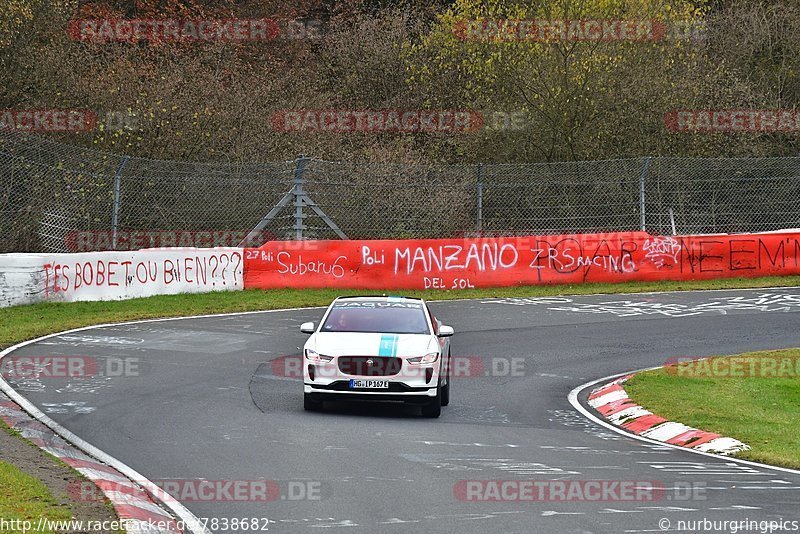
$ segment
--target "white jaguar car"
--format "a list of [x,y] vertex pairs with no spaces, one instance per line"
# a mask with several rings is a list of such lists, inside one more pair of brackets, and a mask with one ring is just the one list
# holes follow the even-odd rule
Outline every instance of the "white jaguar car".
[[450,366],[450,337],[454,334],[454,330],[438,321],[422,299],[399,297],[339,297],[329,306],[318,326],[310,322],[301,325],[301,332],[311,334],[303,349],[304,397],[304,409],[310,411],[322,410],[324,400],[367,400],[403,402],[421,404],[423,416],[438,417],[442,406],[449,404],[450,390],[449,370]]

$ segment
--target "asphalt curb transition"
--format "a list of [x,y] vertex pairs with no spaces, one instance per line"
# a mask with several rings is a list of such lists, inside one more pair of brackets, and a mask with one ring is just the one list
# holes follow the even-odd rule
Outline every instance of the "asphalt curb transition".
[[[0,417],[6,424],[32,443],[71,467],[97,486],[100,491],[109,499],[128,534],[182,534],[178,521],[167,511],[152,499],[143,487],[114,468],[88,455],[69,443],[44,424],[33,418],[18,405],[0,392]],[[73,494],[71,498],[80,498]],[[82,491],[80,487],[75,491]]]
[[[23,437],[75,469],[96,486],[99,491],[109,499],[125,529],[127,534],[210,534],[206,524],[166,491],[124,463],[84,440],[53,420],[12,387],[0,375],[0,418]],[[51,338],[92,329],[121,325],[185,319],[190,317],[139,320],[117,323],[92,325],[53,333],[19,343],[0,351],[0,360],[22,347]],[[197,317],[211,317],[228,314],[217,314]]]

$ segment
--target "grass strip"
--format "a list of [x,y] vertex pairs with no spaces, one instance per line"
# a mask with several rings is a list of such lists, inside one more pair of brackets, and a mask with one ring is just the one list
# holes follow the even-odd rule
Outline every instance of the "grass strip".
[[[45,484],[8,463],[0,461],[0,518],[10,523],[29,521],[35,526],[41,518],[46,518],[52,521],[69,521],[73,517],[68,507],[57,502]],[[38,531],[43,534],[52,533],[51,528]]]
[[[57,303],[52,302],[4,308],[0,309],[0,348],[51,333],[101,323],[110,323],[143,319],[314,306],[324,306],[337,296],[345,294],[378,294],[382,292],[332,289],[275,289],[158,296],[120,301]],[[431,300],[501,297],[540,297],[560,295],[604,294],[724,289],[759,288],[800,285],[800,276],[783,277],[718,279],[710,281],[684,281],[634,282],[619,284],[591,284],[528,286],[480,289],[411,291],[393,290],[384,293],[421,297]]]

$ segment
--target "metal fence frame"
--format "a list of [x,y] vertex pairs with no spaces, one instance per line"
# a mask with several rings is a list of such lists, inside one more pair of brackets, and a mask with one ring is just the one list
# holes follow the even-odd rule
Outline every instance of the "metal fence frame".
[[233,244],[259,245],[258,239],[357,239],[593,233],[642,230],[655,234],[686,234],[772,231],[800,227],[800,158],[743,158],[733,159],[646,157],[611,160],[520,164],[411,164],[328,161],[302,156],[290,161],[263,163],[204,163],[150,160],[72,146],[35,136],[0,131],[0,252],[67,252],[70,234],[110,232],[110,249],[127,248],[119,236],[131,231],[161,231],[242,230],[249,238]]

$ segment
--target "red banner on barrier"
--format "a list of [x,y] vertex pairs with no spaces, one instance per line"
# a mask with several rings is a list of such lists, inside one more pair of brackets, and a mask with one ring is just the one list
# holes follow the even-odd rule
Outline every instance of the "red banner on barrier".
[[800,274],[800,233],[685,236],[653,236],[643,232],[459,239],[271,242],[258,249],[247,249],[245,263],[245,288],[320,288],[327,287],[373,289],[458,289],[522,285],[669,280],[684,280]]

